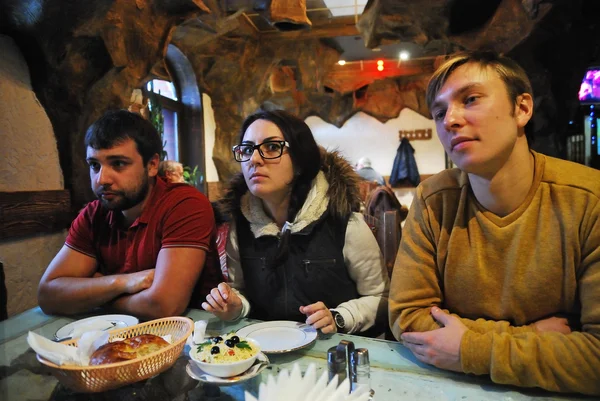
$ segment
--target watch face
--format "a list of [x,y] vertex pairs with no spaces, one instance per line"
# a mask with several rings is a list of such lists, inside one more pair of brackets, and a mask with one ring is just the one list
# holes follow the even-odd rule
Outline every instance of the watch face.
[[345,326],[345,322],[343,316],[338,312],[337,311],[334,315],[334,319],[336,326],[338,326],[340,328],[344,328]]

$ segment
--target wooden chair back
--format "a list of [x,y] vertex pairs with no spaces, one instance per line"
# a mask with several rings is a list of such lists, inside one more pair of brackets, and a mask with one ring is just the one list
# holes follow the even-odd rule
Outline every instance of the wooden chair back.
[[385,211],[381,213],[376,217],[367,214],[363,215],[365,221],[372,231],[381,250],[388,273],[390,277],[392,273],[401,237],[401,227],[398,221],[398,212],[394,210],[392,211]]
[[401,237],[401,229],[398,220],[398,212],[395,210],[383,212],[377,220],[376,224],[375,235],[383,256],[384,260],[389,276],[391,277]]
[[[388,275],[391,278],[392,273],[401,237],[401,227],[398,220],[398,211],[394,210],[390,211],[385,211],[378,214],[379,218],[366,214],[363,215],[366,223],[371,229],[381,250]],[[385,324],[381,338],[389,340],[396,340],[394,337],[388,324]]]
[[369,196],[374,189],[376,189],[379,185],[377,182],[373,181],[360,181],[359,183],[359,187],[360,195],[362,202],[366,202]]

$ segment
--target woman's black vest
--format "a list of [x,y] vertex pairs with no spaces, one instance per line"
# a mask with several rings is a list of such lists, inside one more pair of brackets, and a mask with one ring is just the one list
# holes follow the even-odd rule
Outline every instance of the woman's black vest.
[[343,302],[359,297],[355,283],[350,277],[344,261],[343,250],[349,215],[342,224],[326,212],[320,219],[299,232],[291,234],[289,241],[289,255],[282,265],[272,266],[278,247],[279,237],[271,236],[254,237],[247,220],[241,214],[237,219],[236,224],[239,247],[240,261],[243,272],[245,284],[244,292],[251,305],[250,317],[262,320],[290,320],[304,322],[307,317],[299,312],[299,308],[322,300],[328,308],[334,308]]

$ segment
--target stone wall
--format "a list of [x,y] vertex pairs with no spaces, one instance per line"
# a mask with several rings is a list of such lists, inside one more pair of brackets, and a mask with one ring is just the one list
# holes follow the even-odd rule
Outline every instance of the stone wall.
[[[60,167],[56,141],[50,120],[38,100],[32,89],[27,64],[13,40],[6,36],[0,35],[0,83],[0,172],[0,192],[54,190],[64,189],[63,175]],[[37,285],[46,267],[63,244],[66,232],[0,242],[0,260],[4,265],[8,295],[8,310],[10,316],[37,305]]]
[[89,125],[108,109],[129,107],[132,90],[140,87],[153,78],[169,79],[165,66],[165,57],[172,33],[176,26],[185,20],[209,12],[201,0],[139,0],[133,1],[123,0],[104,2],[66,2],[59,0],[45,0],[42,8],[36,8],[32,2],[7,2],[0,6],[0,32],[7,32],[15,41],[23,53],[30,69],[31,79],[36,95],[48,114],[56,135],[61,166],[64,172],[65,186],[71,193],[71,202],[75,211],[94,197],[89,184],[89,177],[83,142],[83,134]]

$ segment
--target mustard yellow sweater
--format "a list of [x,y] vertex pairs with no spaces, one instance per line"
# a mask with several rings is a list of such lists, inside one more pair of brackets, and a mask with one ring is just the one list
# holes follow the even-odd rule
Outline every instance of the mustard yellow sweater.
[[[464,373],[489,374],[494,382],[529,387],[539,387],[554,391],[600,394],[600,171],[533,152],[535,160],[534,184],[522,205],[508,216],[500,217],[484,209],[474,197],[466,174],[457,169],[445,171],[423,182],[419,187],[405,226],[392,278],[389,299],[389,322],[397,339],[403,331],[427,331],[440,328],[430,315],[430,307],[436,305],[458,316],[469,329],[463,337],[461,345],[461,362]],[[571,334],[548,333],[538,334],[530,324],[541,319],[557,315],[569,317],[577,326]]]

